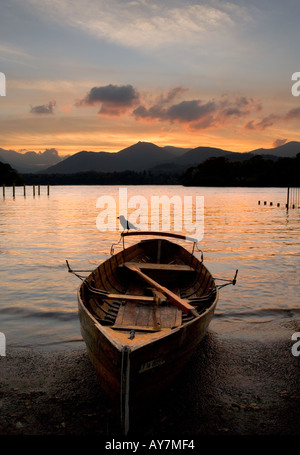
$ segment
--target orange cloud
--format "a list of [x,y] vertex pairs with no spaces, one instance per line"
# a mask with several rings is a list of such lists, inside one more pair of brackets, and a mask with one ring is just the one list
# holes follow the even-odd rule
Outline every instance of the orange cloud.
[[60,107],[60,112],[65,113],[63,114],[67,114],[71,111],[72,107],[70,104],[68,105],[67,105]]
[[264,130],[275,125],[276,123],[281,122],[287,122],[300,119],[300,108],[293,108],[286,113],[281,115],[272,113],[266,116],[261,119],[254,119],[250,120],[245,123],[244,128],[250,130]]

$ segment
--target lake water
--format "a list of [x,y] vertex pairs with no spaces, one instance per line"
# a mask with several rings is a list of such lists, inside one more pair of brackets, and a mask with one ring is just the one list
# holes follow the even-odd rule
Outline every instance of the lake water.
[[[46,349],[76,349],[83,346],[77,313],[77,301],[76,292],[80,282],[74,275],[68,273],[65,261],[68,260],[72,268],[90,270],[109,257],[111,244],[118,241],[120,232],[99,232],[95,223],[101,210],[95,206],[99,196],[112,196],[117,200],[119,192],[118,186],[52,186],[48,197],[46,187],[41,187],[41,195],[33,197],[31,188],[27,188],[27,197],[23,197],[23,188],[17,188],[14,199],[11,188],[7,188],[5,198],[0,198],[0,332],[5,333],[7,346],[28,346]],[[299,301],[300,253],[300,209],[285,210],[286,188],[186,188],[179,186],[128,186],[127,190],[128,198],[139,195],[148,199],[153,196],[204,196],[204,235],[198,246],[203,250],[205,264],[217,278],[233,279],[235,269],[239,269],[237,286],[228,286],[221,290],[215,317],[209,328],[222,336],[252,337],[257,336],[279,337],[278,333],[272,332],[273,322],[281,322],[283,327],[289,327],[290,322],[299,321],[300,313]],[[127,247],[134,238],[126,242]]]

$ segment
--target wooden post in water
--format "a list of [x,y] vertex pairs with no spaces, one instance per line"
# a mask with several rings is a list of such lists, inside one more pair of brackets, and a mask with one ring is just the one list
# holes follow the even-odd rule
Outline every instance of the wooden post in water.
[[289,197],[290,189],[288,186],[287,191],[287,200],[286,207],[288,210],[289,206]]
[[26,186],[24,183],[23,192],[25,198],[26,196]]
[[5,184],[3,184],[3,198],[5,198]]
[[15,198],[15,184],[13,184],[13,198]]
[[47,194],[49,197],[50,192],[50,188],[48,183],[47,190]]
[[35,185],[33,185],[33,195],[35,198]]
[[40,185],[38,185],[38,195],[40,195]]

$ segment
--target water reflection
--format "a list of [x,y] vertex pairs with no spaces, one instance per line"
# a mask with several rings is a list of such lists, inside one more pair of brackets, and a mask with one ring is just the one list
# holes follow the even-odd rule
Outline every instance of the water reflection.
[[[74,268],[91,269],[109,256],[111,244],[119,240],[119,231],[102,233],[96,228],[96,219],[100,212],[95,203],[100,196],[109,195],[118,198],[119,188],[115,186],[75,186],[71,187],[52,187],[49,197],[41,191],[41,196],[33,198],[28,194],[26,198],[17,193],[14,200],[6,191],[6,198],[0,201],[0,274],[1,284],[0,307],[0,330],[6,334],[8,344],[23,344],[37,345],[77,339],[79,335],[77,316],[76,289],[79,284],[76,278],[66,272],[65,260],[68,259]],[[204,196],[204,235],[199,247],[204,251],[204,260],[212,273],[221,278],[232,278],[236,269],[239,269],[238,286],[222,290],[213,327],[218,329],[222,323],[222,330],[242,330],[243,324],[249,325],[297,314],[297,306],[299,302],[300,212],[296,210],[287,212],[284,208],[286,190],[279,188],[189,188],[165,186],[132,186],[127,189],[129,198],[136,195],[142,196],[148,200],[150,207],[151,196]],[[258,205],[258,200],[274,200],[273,207]],[[183,220],[176,220],[177,213],[173,210],[171,214],[171,226]],[[138,239],[126,239],[126,246]],[[276,207],[275,202],[281,202],[281,208]],[[128,213],[132,213],[137,207],[132,207]]]

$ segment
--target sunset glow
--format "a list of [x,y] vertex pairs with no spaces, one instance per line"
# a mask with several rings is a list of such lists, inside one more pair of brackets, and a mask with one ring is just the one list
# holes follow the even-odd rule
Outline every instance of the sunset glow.
[[300,140],[298,125],[300,114],[299,98],[292,95],[292,74],[299,70],[296,46],[299,30],[297,22],[300,6],[289,0],[287,5],[277,1],[258,2],[208,0],[204,2],[179,0],[162,2],[113,0],[109,2],[92,0],[86,1],[15,0],[1,6],[0,71],[6,75],[6,96],[0,96],[1,148],[25,152],[29,150],[40,151],[54,147],[62,157],[84,150],[116,152],[139,141],[152,142],[160,146],[171,145],[185,147],[210,146],[243,153],[261,147],[270,148],[288,141]]

